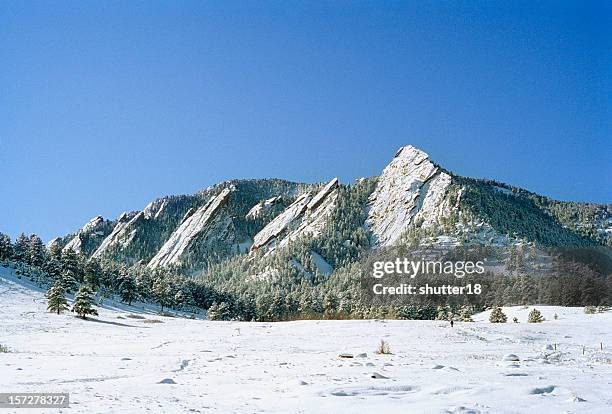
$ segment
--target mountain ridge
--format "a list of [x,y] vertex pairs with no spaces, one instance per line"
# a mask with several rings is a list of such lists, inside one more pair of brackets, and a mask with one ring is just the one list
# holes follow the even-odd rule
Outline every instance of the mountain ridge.
[[[98,216],[72,236],[61,237],[63,248],[72,248],[87,244],[83,255],[129,263],[143,263],[153,268],[160,266],[181,266],[194,270],[235,255],[249,254],[252,259],[258,249],[268,253],[304,237],[319,238],[326,226],[334,226],[332,214],[338,207],[338,192],[355,187],[361,180],[345,185],[334,179],[325,184],[298,183],[280,179],[229,180],[188,195],[162,197],[150,202],[141,212],[124,214],[115,220],[106,220]],[[501,244],[523,243],[584,245],[609,243],[612,230],[612,205],[557,201],[520,188],[492,180],[463,177],[450,172],[430,159],[427,153],[410,145],[400,148],[379,176],[369,178],[374,184],[363,207],[365,218],[361,224],[369,240],[366,249],[424,240],[428,243],[457,245],[469,242]],[[193,223],[195,213],[205,214],[205,205],[212,202],[220,193],[225,193],[223,203],[196,229],[184,223]],[[160,259],[171,249],[172,239],[183,240],[170,260]],[[214,220],[214,214],[221,214],[216,229],[207,228]],[[190,235],[186,238],[182,232],[189,229]],[[104,232],[96,229],[104,222]],[[354,242],[348,239],[341,243]]]

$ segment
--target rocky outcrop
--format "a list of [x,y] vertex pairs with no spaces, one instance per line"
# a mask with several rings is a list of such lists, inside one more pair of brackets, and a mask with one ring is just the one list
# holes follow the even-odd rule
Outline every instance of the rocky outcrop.
[[125,243],[129,238],[127,240],[124,236],[125,229],[128,228],[129,224],[139,216],[143,214],[142,212],[124,212],[118,219],[111,233],[105,238],[97,249],[93,253],[92,257],[98,258],[102,257],[108,248],[114,244],[119,243],[122,241]]
[[249,220],[254,220],[261,216],[263,212],[267,210],[276,205],[280,204],[282,201],[282,196],[276,196],[271,198],[264,200],[258,203],[249,210],[245,217]]
[[254,238],[252,249],[255,250],[265,245],[281,234],[304,213],[311,198],[309,192],[301,195],[279,215],[264,227]]
[[263,228],[254,238],[252,250],[256,250],[264,246],[276,246],[281,247],[301,236],[315,236],[319,234],[326,222],[326,218],[330,215],[333,210],[337,196],[338,179],[334,178],[312,197],[310,192],[301,195],[284,211]]
[[227,201],[232,190],[229,188],[225,188],[217,195],[212,197],[207,203],[192,214],[174,231],[170,237],[148,264],[148,268],[154,268],[176,264],[179,264],[183,254],[189,246],[193,239],[199,235],[213,219],[219,210]]
[[147,205],[143,211],[143,217],[146,219],[156,219],[163,213],[164,209],[168,204],[169,198],[165,197],[153,201]]
[[107,235],[109,226],[102,216],[96,216],[80,229],[74,238],[73,238],[64,246],[63,251],[72,250],[79,253],[82,252],[83,244],[84,240],[98,240],[98,243],[102,242]]
[[404,146],[398,151],[392,161],[383,171],[378,180],[377,187],[370,197],[366,225],[371,232],[374,244],[380,246],[391,246],[413,224],[418,223],[422,226],[427,227],[433,225],[446,212],[443,203],[447,187],[451,182],[451,176],[442,170],[430,161],[427,154],[411,146]]

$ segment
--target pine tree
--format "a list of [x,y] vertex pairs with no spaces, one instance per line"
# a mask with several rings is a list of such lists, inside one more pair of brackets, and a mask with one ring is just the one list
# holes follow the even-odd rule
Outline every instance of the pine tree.
[[492,323],[506,323],[507,321],[507,316],[505,315],[500,307],[495,307],[491,313],[489,320]]
[[544,319],[540,312],[540,311],[535,308],[529,313],[528,319],[528,323],[540,323],[544,321]]
[[474,312],[473,307],[469,305],[463,305],[460,310],[459,313],[459,320],[463,322],[474,322],[472,318],[472,316]]
[[54,282],[54,283],[58,282],[63,284],[62,277],[62,272],[61,263],[55,258],[51,257],[44,265],[44,270],[47,274],[50,280]]
[[75,251],[71,249],[66,250],[62,251],[61,261],[63,270],[62,275],[65,289],[69,293],[77,287],[78,283],[83,282],[82,273],[82,268],[79,257]]
[[56,281],[46,294],[48,301],[48,306],[47,308],[49,312],[56,313],[59,315],[62,311],[68,310],[67,302],[65,296],[65,292],[60,282]]
[[98,311],[92,308],[92,296],[93,294],[91,290],[87,285],[82,285],[75,297],[75,302],[72,308],[72,312],[75,312],[79,318],[83,319],[87,319],[87,315],[93,315],[98,316]]
[[207,316],[209,320],[229,320],[231,316],[231,311],[230,307],[228,303],[224,302],[216,303],[215,301],[208,310]]
[[28,249],[28,260],[31,265],[40,268],[43,266],[46,260],[46,249],[41,239],[37,235],[33,234],[29,236]]
[[161,311],[163,311],[164,307],[168,307],[173,304],[174,294],[169,278],[162,274],[159,274],[154,280],[152,293],[156,301],[161,307]]
[[86,284],[92,287],[93,290],[97,290],[99,287],[102,274],[102,269],[100,263],[98,259],[92,257],[88,261],[85,266],[85,270],[83,279]]
[[22,232],[17,238],[14,245],[13,250],[13,259],[18,262],[26,262],[29,257],[28,252],[28,238]]
[[132,302],[137,298],[137,286],[134,278],[129,275],[125,275],[120,281],[119,289],[119,293],[121,297],[123,302],[127,302],[130,306]]
[[49,250],[49,256],[59,261],[61,260],[62,250],[62,249],[59,242],[56,241],[50,245]]
[[12,259],[13,255],[13,247],[10,236],[0,233],[0,260],[5,261],[3,260],[8,260]]

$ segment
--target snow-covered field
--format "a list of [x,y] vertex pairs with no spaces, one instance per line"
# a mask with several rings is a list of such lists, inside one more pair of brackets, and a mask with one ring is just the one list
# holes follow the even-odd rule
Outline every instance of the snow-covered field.
[[[44,294],[22,283],[7,269],[0,267],[0,343],[11,350],[0,354],[0,392],[70,392],[71,407],[46,412],[121,413],[180,413],[184,412],[221,413],[523,413],[612,413],[612,314],[584,315],[582,308],[539,307],[547,321],[541,324],[525,324],[529,309],[505,308],[510,320],[516,315],[522,323],[489,324],[487,313],[477,315],[475,323],[456,323],[454,328],[440,321],[304,321],[284,323],[213,322],[139,314],[146,319],[129,319],[127,310],[102,308],[96,321],[81,321],[69,313],[60,316],[46,313]],[[381,338],[389,343],[392,355],[379,355],[374,352]],[[503,361],[507,354],[516,354],[520,361]],[[340,353],[351,353],[355,358],[339,358]],[[19,409],[14,412],[43,412]]]

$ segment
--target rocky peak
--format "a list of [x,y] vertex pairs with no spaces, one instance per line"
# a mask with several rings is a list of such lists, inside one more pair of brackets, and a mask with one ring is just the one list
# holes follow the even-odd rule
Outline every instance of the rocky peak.
[[145,219],[157,218],[161,214],[168,203],[168,198],[164,197],[153,201],[146,206],[143,211],[143,215]]
[[102,216],[97,216],[93,218],[79,230],[75,237],[66,244],[63,249],[65,251],[69,250],[73,250],[76,252],[80,252],[82,243],[81,236],[86,235],[102,236],[105,233],[103,228],[105,221]]
[[197,210],[181,223],[181,224],[172,234],[155,256],[149,262],[148,267],[153,268],[180,263],[181,257],[190,244],[193,239],[197,237],[200,232],[204,231],[214,218],[218,211],[227,201],[234,188],[225,188],[218,195],[214,196],[203,206]]
[[110,234],[106,237],[94,252],[92,256],[98,258],[102,257],[109,247],[114,244],[119,242],[119,238],[132,221],[138,218],[144,212],[134,211],[132,212],[125,212],[121,214],[114,227]]
[[430,160],[428,154],[412,146],[408,145],[399,149],[390,163],[383,171],[379,178],[376,188],[370,197],[366,225],[371,232],[374,244],[382,246],[392,245],[410,226],[418,221],[425,226],[433,225],[443,212],[442,203],[447,188],[451,181],[450,175],[443,171]]

